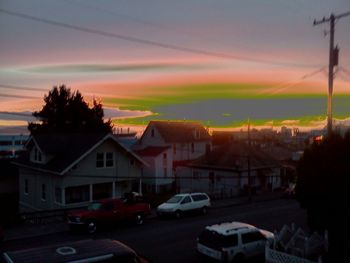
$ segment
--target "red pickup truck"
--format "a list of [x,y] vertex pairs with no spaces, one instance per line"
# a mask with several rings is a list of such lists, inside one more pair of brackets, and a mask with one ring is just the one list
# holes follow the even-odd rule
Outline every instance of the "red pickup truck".
[[69,212],[68,216],[68,223],[72,231],[73,230],[82,229],[92,233],[96,232],[98,226],[103,226],[109,224],[115,224],[116,222],[123,221],[133,220],[136,224],[140,225],[144,223],[144,218],[151,213],[150,205],[147,203],[140,202],[134,199],[123,199],[115,198],[111,199],[105,199],[94,202],[89,205],[87,209]]

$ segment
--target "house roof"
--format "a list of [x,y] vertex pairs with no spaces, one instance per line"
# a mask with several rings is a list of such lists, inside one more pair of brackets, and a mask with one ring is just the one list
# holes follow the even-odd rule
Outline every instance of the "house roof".
[[250,165],[251,169],[256,169],[271,168],[279,166],[279,163],[272,156],[268,154],[264,151],[253,146],[252,145],[249,151],[249,146],[243,143],[234,143],[215,148],[209,153],[189,163],[187,166],[193,167],[213,169],[232,170],[236,170],[236,171],[248,169],[248,155],[250,158]]
[[29,158],[29,154],[25,155],[17,161],[15,162],[17,165],[58,174],[64,174],[93,150],[107,140],[111,140],[123,150],[130,154],[140,162],[147,165],[143,160],[130,150],[120,144],[112,134],[108,134],[66,134],[36,135],[31,137],[27,144],[28,148],[34,147],[31,145],[36,145],[43,154],[52,157],[47,163],[43,164],[30,162]]
[[170,148],[169,146],[159,146],[161,147],[155,146],[150,146],[143,149],[136,151],[137,154],[141,156],[150,156],[154,157],[157,156]]
[[147,128],[152,126],[156,128],[164,140],[168,143],[175,143],[173,142],[180,143],[184,142],[207,141],[212,139],[208,132],[202,124],[198,122],[178,121],[151,121]]

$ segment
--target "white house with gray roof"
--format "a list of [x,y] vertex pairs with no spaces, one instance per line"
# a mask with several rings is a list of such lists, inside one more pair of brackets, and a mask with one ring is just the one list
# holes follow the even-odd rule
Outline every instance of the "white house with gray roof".
[[[147,188],[152,189],[152,192],[161,192],[175,185],[174,183],[176,179],[176,167],[181,163],[190,161],[204,155],[205,153],[210,151],[212,146],[211,137],[206,128],[198,122],[180,121],[150,121],[147,127],[135,148],[146,161],[151,164],[147,169],[147,175],[155,180],[146,180]],[[161,152],[158,150],[163,149]]]
[[139,147],[144,148],[150,146],[171,146],[173,153],[173,161],[193,160],[205,154],[205,152],[211,149],[211,137],[207,130],[203,125],[198,122],[178,121],[150,121],[139,142]]
[[67,208],[81,207],[96,199],[123,196],[124,192],[138,191],[141,184],[142,170],[144,166],[149,166],[139,156],[119,143],[113,134],[65,134],[63,135],[39,135],[31,137],[26,146],[29,153],[15,162],[19,169],[19,199],[21,212]]

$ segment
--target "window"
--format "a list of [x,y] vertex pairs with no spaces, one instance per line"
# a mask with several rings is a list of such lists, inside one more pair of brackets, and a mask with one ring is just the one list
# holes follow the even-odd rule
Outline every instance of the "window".
[[12,145],[12,142],[10,141],[0,141],[0,146],[7,146]]
[[34,150],[34,161],[41,162],[42,160],[42,155],[40,151],[35,147]]
[[174,144],[173,147],[173,153],[176,154],[176,144]]
[[191,152],[194,153],[195,151],[194,143],[192,143],[191,146]]
[[193,171],[193,179],[195,180],[199,180],[201,176],[201,173],[196,171]]
[[56,187],[55,190],[55,202],[60,203],[62,203],[62,189],[60,187]]
[[229,235],[222,235],[214,231],[206,230],[205,230],[200,234],[199,239],[200,243],[208,246],[209,247],[220,250],[222,249],[220,248],[233,247],[238,245],[238,238],[237,234]]
[[41,199],[45,201],[46,199],[46,185],[44,184],[42,184],[41,195]]
[[167,168],[164,168],[163,172],[163,176],[166,177],[167,177]]
[[135,160],[134,159],[130,159],[130,166],[134,166],[135,162]]
[[151,137],[154,137],[155,135],[154,129],[152,129],[151,132]]
[[209,198],[205,195],[201,194],[197,194],[195,195],[191,195],[193,200],[196,201],[206,200]]
[[96,167],[98,168],[109,167],[113,167],[114,165],[114,153],[112,152],[107,152],[105,153],[99,152],[97,153],[96,154]]
[[83,202],[89,201],[89,195],[90,197],[89,189],[89,185],[81,185],[83,186],[67,187],[65,190],[65,196],[66,204],[78,203]]
[[114,165],[114,153],[112,152],[107,152],[106,155],[106,167],[113,167]]
[[259,241],[263,240],[267,240],[266,239],[263,234],[257,231],[255,232],[253,232],[242,234],[242,240],[243,244]]
[[181,201],[181,205],[182,204],[190,203],[191,202],[191,198],[188,196],[187,196]]
[[28,179],[25,179],[24,182],[24,194],[28,195],[29,191],[29,184]]
[[209,180],[211,184],[214,184],[215,182],[215,176],[214,172],[209,172]]
[[104,167],[104,153],[97,153],[96,156],[96,167],[99,168]]

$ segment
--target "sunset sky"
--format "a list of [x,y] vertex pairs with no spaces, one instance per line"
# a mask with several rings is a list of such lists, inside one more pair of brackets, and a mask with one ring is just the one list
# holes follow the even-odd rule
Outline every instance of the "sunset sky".
[[[332,12],[336,14],[350,11],[350,0],[271,0],[267,1],[257,0],[117,0],[0,0],[0,30],[1,34],[0,65],[0,111],[22,111],[40,108],[43,95],[54,85],[64,83],[73,89],[77,89],[88,96],[129,98],[152,94],[154,87],[162,87],[212,83],[242,83],[267,84],[260,90],[255,90],[256,94],[297,93],[326,93],[329,38],[324,32],[330,28],[328,24],[313,26],[313,20],[329,16]],[[341,19],[336,23],[335,42],[340,46],[340,66],[335,83],[335,93],[350,93],[350,16]]]

